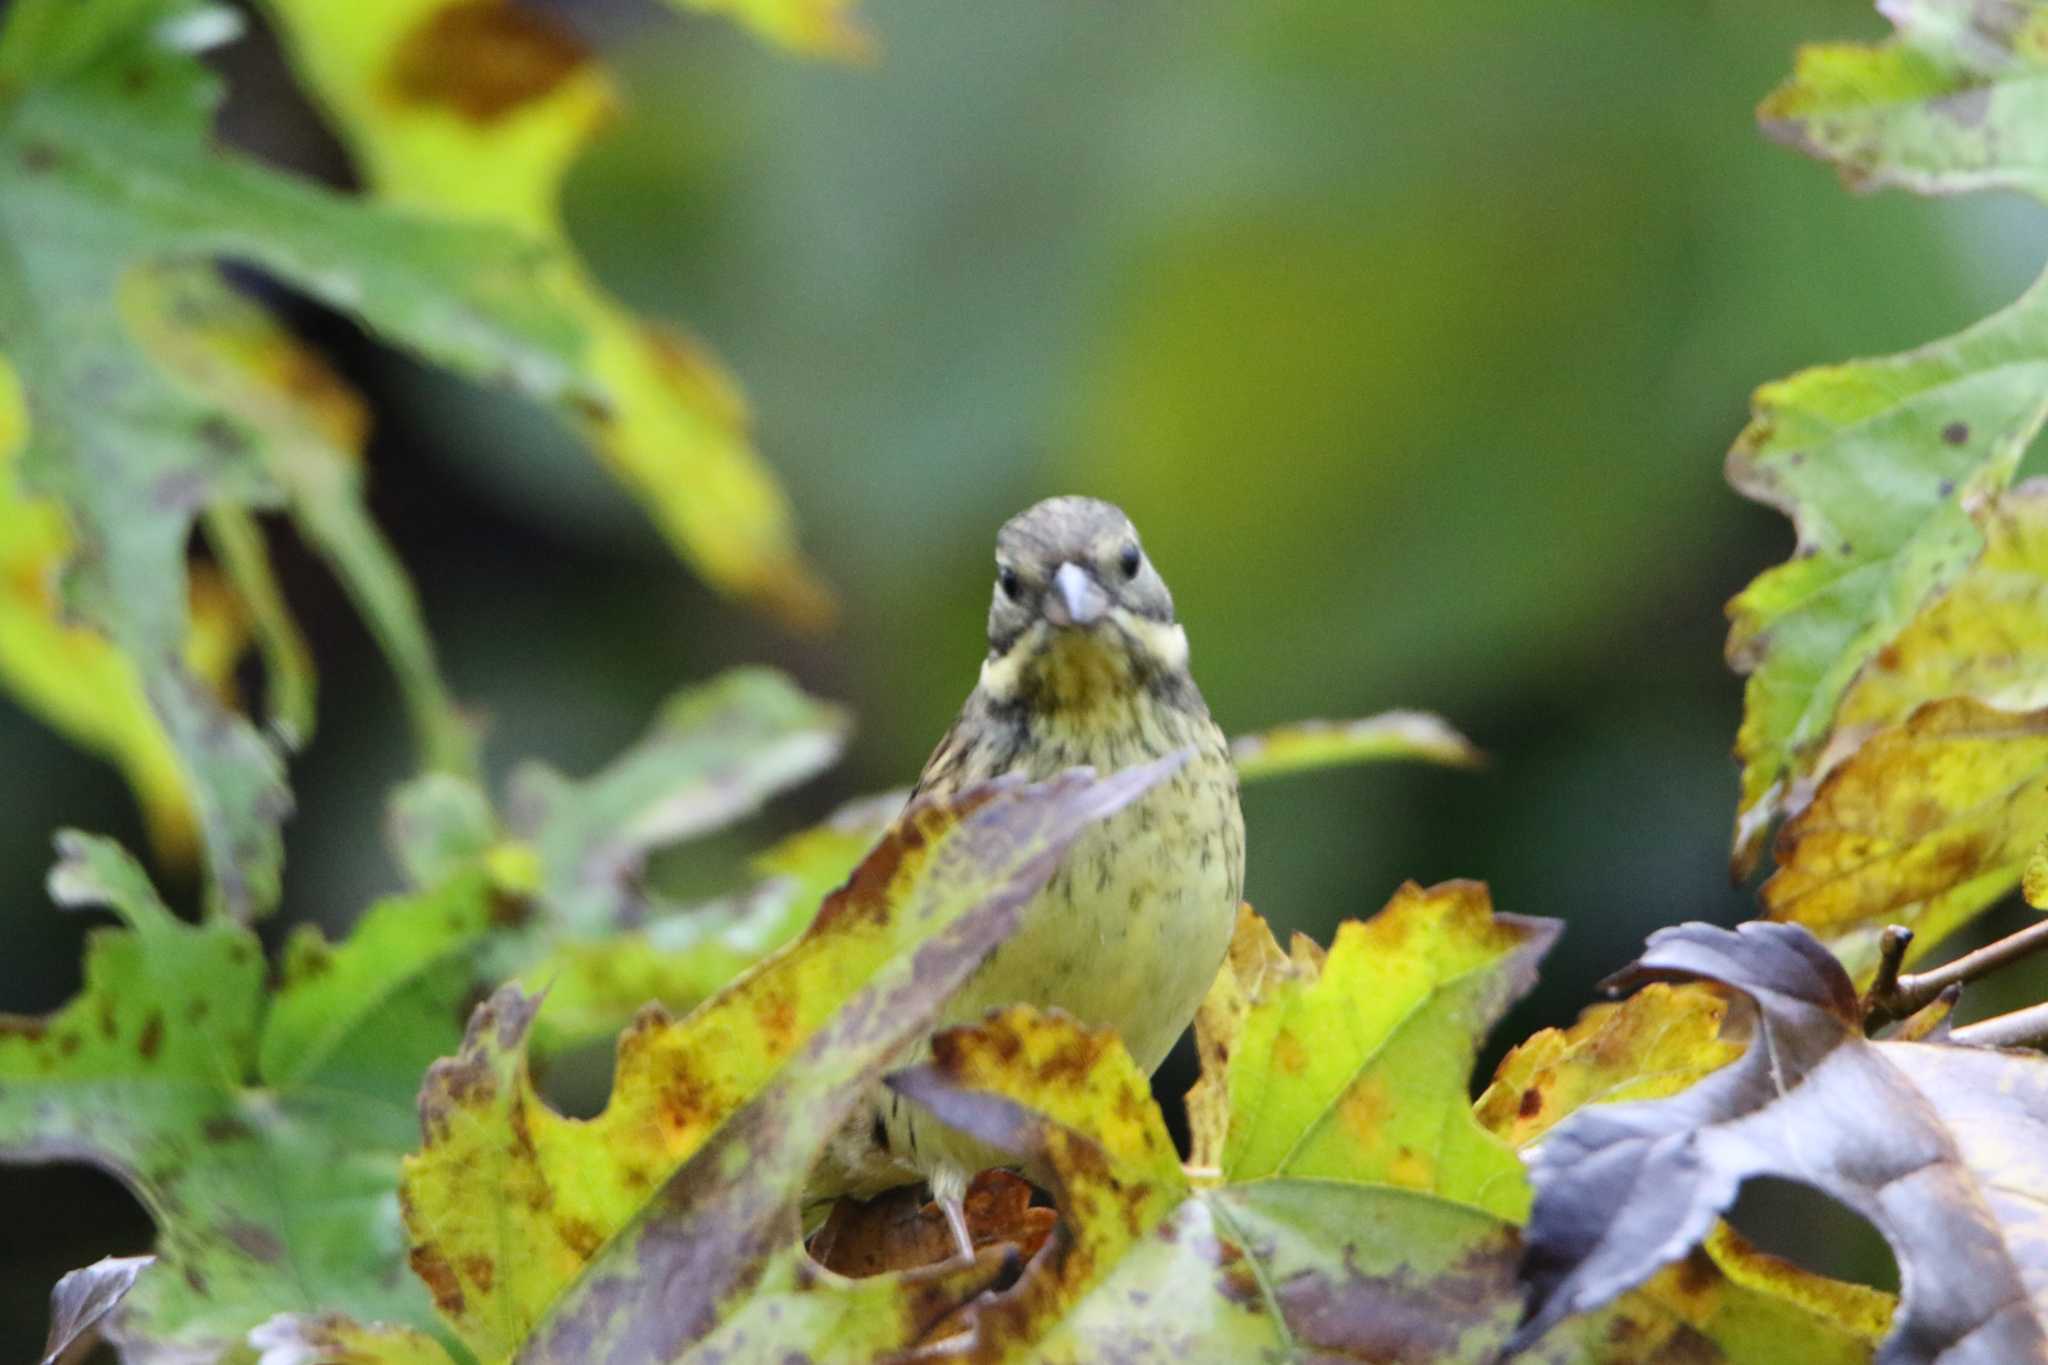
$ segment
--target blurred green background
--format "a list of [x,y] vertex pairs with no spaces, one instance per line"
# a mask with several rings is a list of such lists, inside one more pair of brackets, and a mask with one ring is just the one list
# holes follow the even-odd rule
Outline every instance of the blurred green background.
[[[2018,202],[1858,198],[1755,131],[1750,113],[1805,39],[1879,36],[1876,14],[1851,1],[1242,6],[1213,0],[866,1],[884,56],[870,69],[806,65],[650,5],[582,2],[550,7],[611,59],[627,111],[572,177],[567,219],[600,275],[632,305],[693,327],[741,375],[815,553],[846,600],[837,633],[799,641],[709,594],[544,414],[412,367],[326,315],[292,307],[375,406],[374,503],[416,578],[453,682],[488,720],[494,774],[529,755],[581,774],[631,740],[671,688],[741,660],[775,661],[861,717],[853,753],[832,778],[779,804],[756,831],[664,866],[681,885],[708,879],[754,837],[810,819],[846,795],[907,782],[975,679],[996,525],[1040,495],[1086,491],[1122,502],[1176,591],[1210,705],[1228,730],[1413,704],[1445,712],[1494,756],[1483,774],[1384,768],[1303,777],[1249,794],[1249,897],[1278,925],[1317,933],[1376,908],[1402,879],[1484,878],[1500,908],[1569,922],[1541,989],[1501,1030],[1500,1044],[1568,1018],[1655,925],[1753,913],[1725,873],[1740,685],[1721,663],[1722,601],[1791,546],[1789,526],[1724,488],[1720,463],[1756,384],[1810,363],[1902,348],[1962,326],[2013,296],[2040,266],[2041,216]],[[287,586],[324,669],[320,735],[295,763],[285,917],[341,928],[397,878],[379,840],[381,794],[406,772],[407,744],[395,688],[337,589],[301,551],[286,550]],[[56,826],[110,831],[140,847],[138,819],[118,780],[0,701],[0,1009],[45,1011],[76,989],[83,918],[54,913],[40,887]],[[64,1268],[147,1245],[146,1223],[110,1180],[70,1168],[0,1170],[0,1359],[33,1354],[50,1280]],[[342,184],[350,173],[258,29],[219,59],[234,88],[222,132],[262,154]]]

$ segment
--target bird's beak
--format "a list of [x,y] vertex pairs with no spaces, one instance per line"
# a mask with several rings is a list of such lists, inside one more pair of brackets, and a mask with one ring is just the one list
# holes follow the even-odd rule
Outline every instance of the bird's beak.
[[1045,617],[1055,626],[1089,627],[1103,617],[1110,605],[1107,595],[1091,574],[1079,565],[1069,562],[1061,564],[1055,573],[1044,606]]

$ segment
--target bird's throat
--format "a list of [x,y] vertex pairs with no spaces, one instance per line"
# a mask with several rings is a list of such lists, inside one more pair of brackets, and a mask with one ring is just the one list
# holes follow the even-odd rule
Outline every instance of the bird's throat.
[[1006,653],[990,658],[982,668],[982,692],[997,704],[1018,704],[1037,712],[1056,712],[1078,721],[1127,701],[1139,686],[1135,664],[1123,641],[1111,633],[1069,630],[1036,632],[1017,641]]

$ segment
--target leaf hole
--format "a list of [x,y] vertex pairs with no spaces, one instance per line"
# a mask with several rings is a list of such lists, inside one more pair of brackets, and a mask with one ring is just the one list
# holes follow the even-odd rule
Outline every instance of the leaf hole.
[[1900,1283],[1896,1261],[1887,1242],[1866,1219],[1810,1184],[1777,1177],[1759,1176],[1745,1181],[1726,1220],[1755,1247],[1815,1273],[1896,1294]]

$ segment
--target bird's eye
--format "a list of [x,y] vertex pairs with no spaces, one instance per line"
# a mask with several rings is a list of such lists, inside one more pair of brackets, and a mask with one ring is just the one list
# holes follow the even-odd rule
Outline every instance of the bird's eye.
[[999,588],[1005,597],[1013,602],[1018,599],[1021,588],[1019,576],[1014,569],[1006,566],[1000,569],[998,579]]
[[1135,579],[1142,565],[1142,554],[1137,544],[1129,544],[1122,549],[1120,560],[1120,566],[1125,579]]

